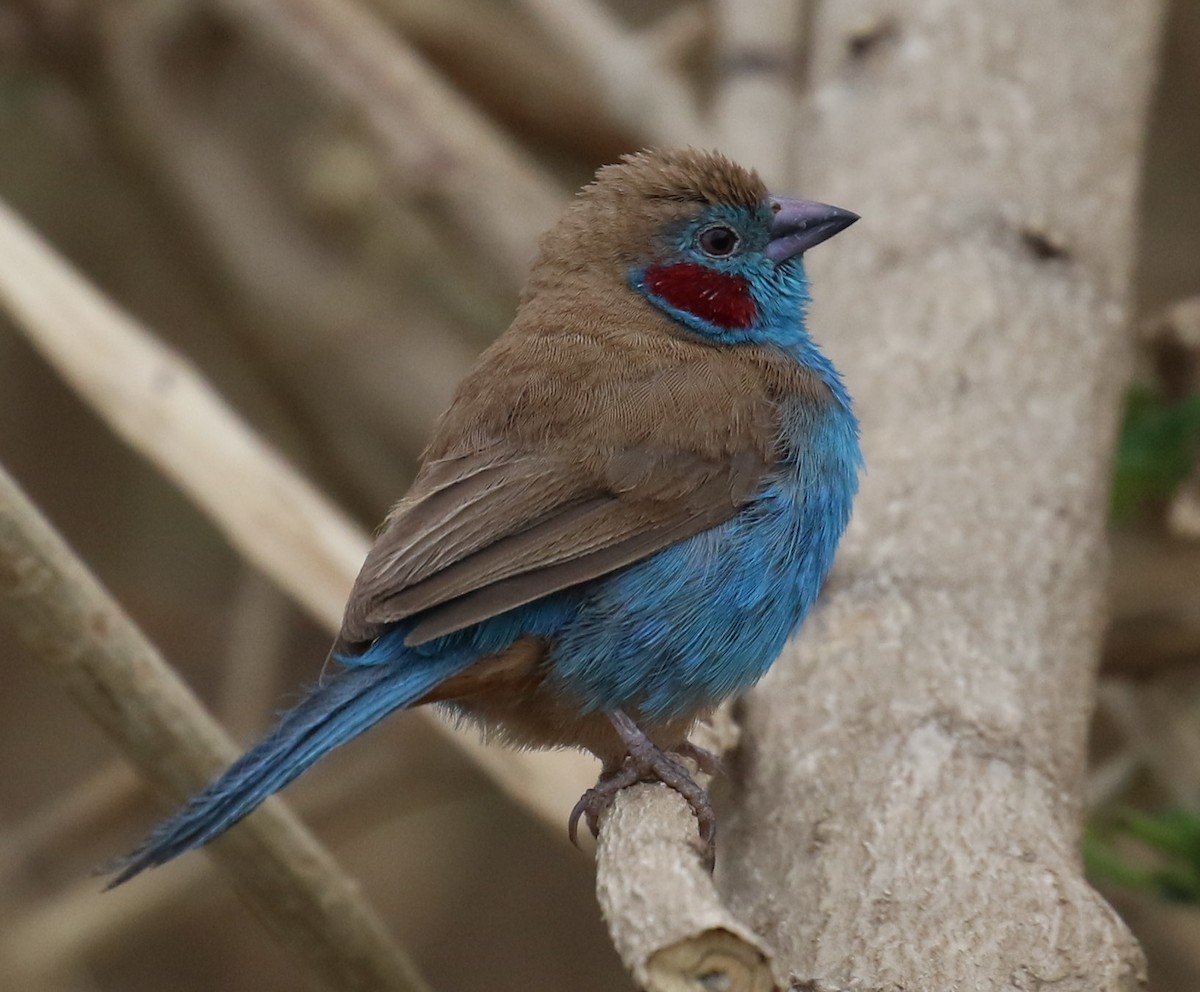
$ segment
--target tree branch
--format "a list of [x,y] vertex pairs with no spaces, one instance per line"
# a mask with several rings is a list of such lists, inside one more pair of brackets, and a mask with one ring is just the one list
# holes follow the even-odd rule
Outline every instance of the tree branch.
[[[1103,618],[1105,533],[1111,451],[1129,357],[1128,327],[1139,161],[1162,4],[1106,2],[1053,8],[1033,0],[953,7],[929,0],[852,1],[821,8],[807,170],[821,196],[859,210],[867,222],[812,259],[815,331],[829,346],[860,401],[869,470],[829,597],[747,706],[742,760],[745,801],[727,822],[723,891],[738,914],[766,937],[785,969],[805,981],[858,989],[994,988],[1052,982],[1061,990],[1133,989],[1145,966],[1129,933],[1081,877],[1078,852],[1087,729]],[[846,44],[868,12],[893,24],[891,37],[865,52]],[[1056,252],[1041,251],[1030,233],[1052,231]]]
[[[568,53],[558,52],[507,5],[488,0],[365,0],[377,13],[428,56],[466,96],[517,135],[541,149],[552,150],[589,161],[608,161],[639,143],[636,135],[615,119],[596,80],[580,72]],[[697,8],[685,7],[683,13],[699,14]]]
[[686,989],[719,989],[723,992],[774,992],[778,987],[772,973],[772,954],[760,937],[734,917],[722,901],[712,878],[695,849],[696,821],[683,799],[667,790],[640,785],[622,791],[603,820],[597,856],[597,891],[600,905],[617,950],[639,986],[649,992],[679,992]]
[[234,547],[256,566],[280,580],[284,588],[327,627],[340,625],[340,605],[368,547],[360,530],[302,479],[231,411],[180,355],[153,339],[70,268],[0,202],[0,301],[35,345],[79,393],[82,399],[99,411],[119,435],[153,463],[212,515]]
[[[214,772],[238,756],[235,747],[126,616],[55,533],[6,473],[0,471],[0,618],[15,634],[17,643],[100,723],[143,774],[167,795],[178,801],[205,784]],[[211,847],[233,881],[293,953],[329,988],[423,992],[428,988],[349,879],[342,875],[326,852],[280,802],[272,801]]]
[[794,134],[797,122],[796,108],[799,98],[798,63],[806,0],[718,0],[715,6],[717,17],[717,91],[715,105],[716,130],[723,151],[759,170],[770,187],[786,192],[780,184],[794,181]]
[[[205,857],[188,857],[173,863],[169,871],[149,872],[137,882],[100,896],[95,880],[75,880],[41,898],[21,903],[18,910],[6,914],[0,933],[0,971],[7,977],[20,976],[20,988],[44,988],[52,977],[82,968],[128,945],[131,935],[151,923],[161,924],[192,915],[207,903],[229,895],[223,878]],[[316,824],[324,835],[336,836],[339,851],[353,858],[355,849],[380,828],[376,798],[382,793],[397,797],[389,817],[408,816],[445,797],[448,784],[453,792],[456,785],[443,779],[434,784],[425,777],[422,764],[415,760],[398,769],[394,754],[376,748],[352,764],[342,776],[327,776],[286,802],[308,823]],[[36,815],[5,840],[0,855],[7,858],[10,848],[23,844],[26,851],[12,850],[11,854],[48,858],[66,854],[63,817],[77,812],[83,817],[70,827],[78,836],[86,833],[93,843],[112,810],[101,808],[100,788],[113,782],[113,771],[123,772],[121,799],[144,796],[141,780],[124,760],[89,781],[46,815]],[[35,836],[34,831],[44,825],[56,830],[57,836]]]
[[[269,171],[205,99],[213,80],[199,71],[184,72],[162,57],[179,39],[178,11],[141,3],[109,10],[102,29],[90,35],[105,71],[92,82],[106,93],[110,133],[153,172],[161,189],[201,244],[201,257],[213,263],[225,293],[241,303],[256,352],[265,353],[272,367],[289,367],[288,385],[303,397],[311,418],[331,439],[322,448],[344,451],[364,430],[392,448],[398,441],[418,451],[428,427],[474,359],[475,350],[451,332],[444,319],[412,306],[404,311],[365,274],[313,235],[298,206],[281,195],[276,162]],[[400,208],[392,221],[405,232],[408,267],[437,253],[417,210]],[[397,390],[393,366],[377,357],[404,320],[406,388]],[[329,368],[330,342],[351,329],[359,346],[342,350],[337,368]],[[464,290],[446,285],[440,295],[463,300]],[[347,395],[369,396],[370,403],[348,404]],[[425,289],[435,281],[425,276]]]

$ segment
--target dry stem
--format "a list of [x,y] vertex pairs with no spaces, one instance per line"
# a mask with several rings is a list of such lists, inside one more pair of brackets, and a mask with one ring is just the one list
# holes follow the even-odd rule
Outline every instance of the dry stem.
[[[129,758],[160,791],[178,801],[207,782],[213,773],[239,752],[142,635],[59,538],[6,473],[0,472],[0,618],[15,635],[17,643],[100,723]],[[233,881],[296,956],[329,988],[423,992],[428,988],[357,890],[281,802],[272,801],[211,847]]]

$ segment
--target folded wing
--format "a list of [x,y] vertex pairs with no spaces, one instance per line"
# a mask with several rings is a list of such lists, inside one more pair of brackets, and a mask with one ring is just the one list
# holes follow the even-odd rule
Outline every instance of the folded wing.
[[717,462],[694,453],[627,450],[610,454],[598,467],[559,455],[493,451],[435,463],[389,517],[365,563],[348,603],[339,650],[370,642],[390,623],[417,616],[406,643],[416,646],[557,591],[613,571],[726,520],[753,494],[766,465],[750,452]]
[[725,521],[754,496],[776,458],[781,398],[804,388],[801,367],[777,354],[749,346],[716,359],[712,348],[659,335],[631,336],[618,361],[600,337],[503,337],[463,385],[440,425],[414,486],[387,518],[352,591],[335,653],[356,654],[394,622],[413,619],[406,643],[416,646],[558,591],[606,574]]

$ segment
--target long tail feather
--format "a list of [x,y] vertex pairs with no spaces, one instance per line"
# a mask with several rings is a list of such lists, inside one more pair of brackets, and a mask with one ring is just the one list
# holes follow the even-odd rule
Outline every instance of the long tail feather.
[[402,668],[385,664],[343,669],[322,685],[315,686],[297,706],[283,714],[276,727],[216,779],[152,831],[137,849],[108,868],[115,874],[106,888],[116,887],[147,868],[159,865],[218,836],[336,747],[357,736],[394,711],[414,703],[445,678],[465,666],[456,659],[410,658]]

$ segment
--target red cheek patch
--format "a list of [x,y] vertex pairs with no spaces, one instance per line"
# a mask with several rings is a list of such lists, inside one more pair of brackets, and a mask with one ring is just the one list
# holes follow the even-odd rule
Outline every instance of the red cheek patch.
[[751,295],[748,281],[742,276],[726,274],[695,263],[684,262],[670,265],[652,265],[644,273],[644,283],[648,291],[676,309],[686,312],[706,322],[727,330],[746,329],[754,323],[756,316],[756,306]]

